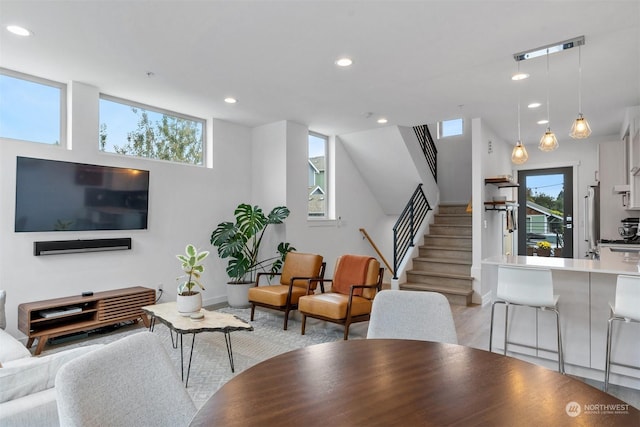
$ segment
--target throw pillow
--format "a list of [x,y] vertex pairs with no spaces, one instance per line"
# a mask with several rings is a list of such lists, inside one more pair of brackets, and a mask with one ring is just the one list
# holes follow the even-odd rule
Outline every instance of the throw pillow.
[[103,346],[102,344],[96,344],[63,351],[45,356],[16,360],[5,363],[3,368],[0,371],[0,403],[15,399],[54,387],[55,377],[59,368],[67,362],[79,356],[87,353]]
[[0,290],[0,329],[5,329],[6,327],[5,303],[6,301],[6,291],[4,290]]
[[6,362],[18,359],[31,357],[30,351],[19,341],[14,337],[0,328],[0,363],[6,366]]

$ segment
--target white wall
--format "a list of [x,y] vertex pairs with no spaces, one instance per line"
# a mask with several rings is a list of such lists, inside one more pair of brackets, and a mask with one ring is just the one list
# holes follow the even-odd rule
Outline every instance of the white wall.
[[[377,257],[376,253],[360,234],[359,229],[364,227],[383,248],[388,248],[392,237],[391,229],[385,227],[383,210],[355,166],[339,137],[331,138],[329,153],[329,189],[334,193],[331,201],[335,207],[335,218],[328,220],[307,219],[307,161],[308,157],[307,148],[308,141],[307,128],[295,123],[288,122],[287,161],[288,168],[287,179],[287,205],[292,212],[286,224],[287,240],[300,251],[322,254],[327,264],[327,271],[325,277],[332,277],[336,259],[342,254],[351,253]],[[386,258],[391,256],[384,250]]]
[[[472,154],[471,139],[467,135],[471,135],[472,121],[468,120],[464,120],[464,133],[460,136],[454,136],[435,140],[435,144],[438,151],[438,170],[437,177],[440,189],[440,199],[441,203],[462,203],[466,204],[471,200],[472,194]],[[442,159],[447,159],[452,162],[455,158],[455,167],[449,162],[439,160]]]
[[496,211],[485,211],[484,201],[491,200],[494,195],[503,195],[510,199],[514,199],[510,189],[501,189],[484,183],[484,178],[511,174],[511,165],[510,158],[512,146],[505,140],[497,136],[489,126],[479,118],[474,118],[472,122],[472,154],[474,159],[480,159],[480,161],[474,161],[472,166],[473,208],[472,218],[473,228],[473,261],[471,274],[474,278],[473,288],[474,292],[473,299],[475,303],[487,302],[491,286],[481,280],[482,259],[502,253],[503,219],[505,213]]
[[[95,292],[139,285],[156,288],[162,283],[165,293],[162,301],[175,300],[176,278],[181,271],[175,255],[182,252],[188,242],[213,253],[206,261],[203,279],[206,289],[203,293],[205,305],[226,301],[226,262],[219,259],[209,241],[212,230],[222,221],[232,220],[235,207],[242,202],[257,204],[267,211],[277,205],[286,204],[292,212],[284,225],[274,227],[266,239],[274,242],[288,240],[300,251],[321,253],[327,262],[327,277],[331,277],[336,258],[343,253],[356,253],[376,256],[375,251],[361,238],[358,228],[365,228],[379,240],[390,241],[391,230],[382,230],[386,217],[352,162],[338,138],[331,138],[330,158],[335,159],[329,179],[334,192],[334,207],[340,220],[314,221],[307,220],[307,126],[298,123],[282,121],[252,129],[215,119],[208,122],[211,168],[193,166],[103,153],[98,150],[98,88],[75,82],[69,84],[71,150],[40,144],[0,139],[0,190],[2,197],[0,208],[0,287],[7,290],[7,331],[15,336],[24,337],[17,329],[17,308],[20,303],[80,294],[88,289]],[[150,170],[148,230],[122,231],[14,233],[15,169],[17,155]],[[106,237],[132,237],[132,250],[33,257],[33,241],[103,238]]]
[[[72,106],[71,131],[73,150],[41,144],[0,140],[0,189],[2,196],[0,215],[0,286],[7,291],[7,331],[17,335],[17,305],[23,302],[80,294],[83,290],[99,291],[139,285],[155,288],[162,283],[167,301],[175,298],[176,277],[180,275],[180,267],[174,255],[182,252],[186,243],[192,243],[203,249],[213,249],[209,242],[210,233],[233,209],[239,200],[249,200],[251,184],[248,174],[236,173],[241,168],[245,168],[251,156],[251,135],[249,129],[218,120],[213,120],[213,169],[108,154],[98,151],[98,88],[73,82],[70,86]],[[147,230],[19,233],[14,233],[15,175],[16,156],[27,156],[79,162],[146,169],[150,171],[149,220]],[[132,250],[33,257],[33,241],[102,238],[106,237],[132,237]],[[226,300],[224,267],[216,255],[206,259],[204,299],[209,303]]]
[[330,198],[337,210],[336,218],[328,220],[309,220],[307,216],[308,202],[307,183],[308,135],[309,130],[305,125],[290,121],[281,121],[252,129],[254,161],[252,171],[252,202],[261,206],[266,213],[278,205],[285,205],[292,211],[284,226],[275,226],[264,237],[261,259],[271,253],[275,254],[276,246],[280,241],[287,241],[300,252],[318,253],[322,255],[327,263],[326,277],[331,277],[337,257],[348,252],[378,257],[369,244],[362,240],[359,228],[364,228],[375,237],[377,243],[386,249],[392,248],[391,229],[383,220],[386,216],[339,139],[333,137],[331,142],[328,180],[337,184],[329,189],[335,193]]

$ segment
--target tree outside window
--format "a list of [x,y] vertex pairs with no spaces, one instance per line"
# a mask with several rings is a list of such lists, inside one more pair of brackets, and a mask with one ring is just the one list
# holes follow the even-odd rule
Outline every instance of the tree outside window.
[[99,147],[101,151],[125,155],[142,157],[198,165],[203,165],[203,148],[204,120],[167,112],[104,96],[100,98],[100,116]]

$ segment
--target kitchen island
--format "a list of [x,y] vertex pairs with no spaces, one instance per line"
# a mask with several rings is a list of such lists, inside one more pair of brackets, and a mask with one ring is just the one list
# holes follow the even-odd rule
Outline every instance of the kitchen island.
[[[505,265],[551,269],[554,283],[554,293],[560,297],[558,305],[561,325],[566,373],[600,381],[604,380],[607,326],[610,312],[609,303],[614,301],[617,274],[640,275],[640,269],[637,258],[630,258],[620,254],[605,260],[575,259],[529,256],[495,256],[483,260],[482,281],[491,285],[492,296],[496,293],[498,265]],[[508,354],[553,369],[557,369],[557,340],[554,314],[526,307],[512,307],[509,311]],[[640,389],[640,324],[616,322],[612,351],[611,383]],[[504,305],[496,305],[493,347],[498,353],[503,351]]]

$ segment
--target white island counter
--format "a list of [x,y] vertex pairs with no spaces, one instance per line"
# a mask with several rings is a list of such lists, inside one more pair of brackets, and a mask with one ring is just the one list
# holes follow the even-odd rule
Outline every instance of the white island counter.
[[483,264],[505,265],[511,265],[548,268],[554,270],[574,271],[581,272],[612,274],[640,275],[640,267],[638,258],[629,258],[625,261],[624,254],[620,253],[618,257],[613,257],[613,259],[602,260],[578,259],[531,256],[497,256],[488,258],[483,260]]
[[[482,280],[491,285],[492,295],[495,295],[497,283],[497,266],[502,265],[514,265],[526,267],[551,269],[554,283],[554,293],[560,296],[559,303],[560,318],[565,360],[566,373],[602,381],[604,377],[607,325],[610,311],[608,303],[614,301],[617,274],[640,275],[640,267],[637,259],[630,260],[621,253],[616,258],[604,260],[572,259],[530,256],[496,256],[483,260]],[[555,320],[553,313],[537,311],[526,307],[511,307],[510,312],[508,339],[508,354],[553,369],[557,369]],[[612,365],[611,383],[640,389],[640,324],[616,322],[613,345],[612,362],[628,366]],[[504,305],[497,305],[495,309],[495,319],[493,348],[500,353],[503,349]]]

